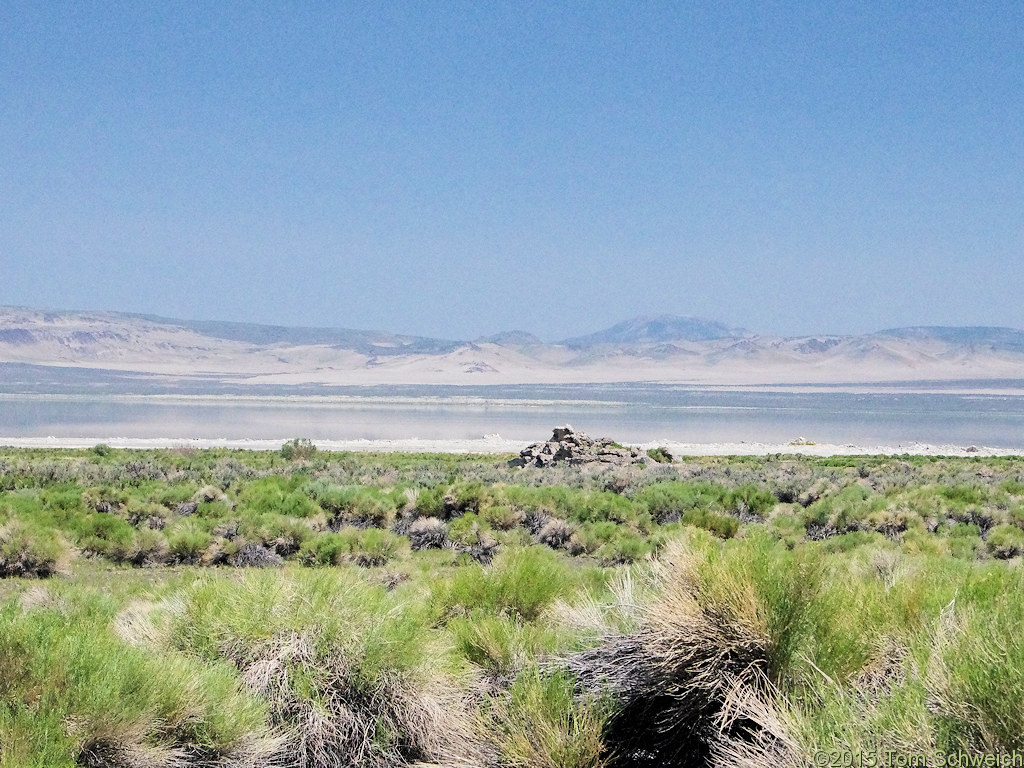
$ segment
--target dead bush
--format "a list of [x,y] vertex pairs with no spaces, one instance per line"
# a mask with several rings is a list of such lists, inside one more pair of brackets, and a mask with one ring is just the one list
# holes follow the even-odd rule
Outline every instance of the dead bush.
[[436,517],[419,518],[412,523],[407,532],[413,550],[436,548],[442,548],[448,543],[448,530],[446,524]]

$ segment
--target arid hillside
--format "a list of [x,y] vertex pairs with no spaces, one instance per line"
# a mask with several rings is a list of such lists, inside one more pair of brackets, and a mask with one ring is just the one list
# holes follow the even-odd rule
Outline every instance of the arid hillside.
[[125,372],[180,378],[216,378],[262,385],[316,384],[519,384],[651,381],[727,385],[871,383],[900,381],[1024,379],[1024,332],[1015,329],[926,327],[889,330],[858,336],[773,337],[698,319],[669,316],[637,318],[584,337],[548,343],[527,332],[513,331],[471,341],[442,340],[373,331],[267,326],[237,323],[195,322],[107,312],[60,312],[4,307],[0,311],[0,362]]

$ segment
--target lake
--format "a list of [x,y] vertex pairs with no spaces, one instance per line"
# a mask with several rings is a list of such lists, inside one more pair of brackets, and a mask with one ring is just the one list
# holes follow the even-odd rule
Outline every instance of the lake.
[[316,394],[220,392],[215,394],[181,393],[39,393],[0,392],[0,438],[48,437],[67,438],[280,439],[303,437],[318,440],[470,439],[496,433],[505,438],[527,442],[545,438],[553,426],[567,422],[594,436],[607,436],[625,442],[787,442],[799,436],[821,443],[866,445],[921,443],[989,446],[995,448],[1024,449],[1024,396],[1018,394],[892,391],[863,393],[822,391],[747,391],[653,385],[618,385],[491,387],[418,387],[336,388]]

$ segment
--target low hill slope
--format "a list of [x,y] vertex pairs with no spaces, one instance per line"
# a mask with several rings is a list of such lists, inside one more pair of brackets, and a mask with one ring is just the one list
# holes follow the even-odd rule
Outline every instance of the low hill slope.
[[509,384],[656,381],[704,384],[743,385],[975,379],[1024,379],[1024,332],[1005,328],[904,328],[857,336],[822,335],[786,338],[760,335],[707,320],[669,316],[635,318],[596,333],[551,344],[523,331],[501,333],[467,342],[349,329],[295,328],[239,323],[185,321],[109,312],[58,312],[19,308],[0,308],[0,363],[68,367],[180,377],[224,377],[234,381],[286,386],[293,384]]

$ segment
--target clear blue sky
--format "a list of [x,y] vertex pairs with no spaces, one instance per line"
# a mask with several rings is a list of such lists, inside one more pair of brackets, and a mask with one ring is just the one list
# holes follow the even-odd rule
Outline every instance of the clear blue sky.
[[463,338],[519,327],[550,339],[588,332],[637,314],[693,314],[772,333],[855,332],[912,324],[1024,325],[1024,10],[1022,2],[497,2],[151,3],[5,0],[0,6],[0,304],[145,312],[188,318],[370,328]]

